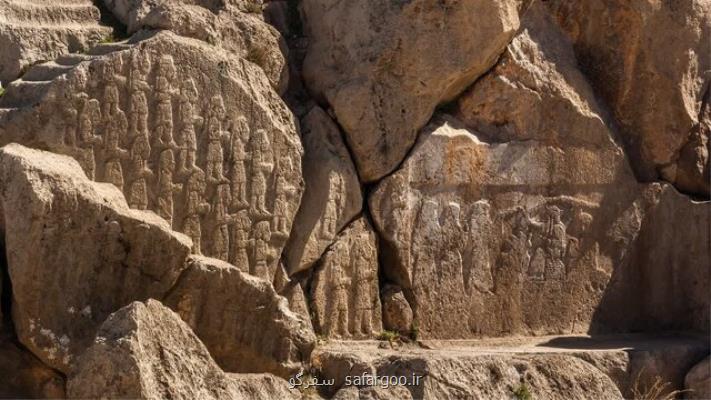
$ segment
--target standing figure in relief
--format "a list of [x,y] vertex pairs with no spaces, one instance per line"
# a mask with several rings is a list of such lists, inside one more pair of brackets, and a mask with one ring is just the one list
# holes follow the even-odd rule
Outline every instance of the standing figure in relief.
[[[121,79],[115,72],[115,68],[112,60],[104,60],[101,67],[104,89],[102,113],[107,123],[112,120],[106,118],[114,107],[118,107],[119,99],[119,91],[118,84]],[[120,58],[117,58],[118,62],[120,63]]]
[[279,171],[277,175],[276,184],[276,193],[273,216],[274,231],[283,236],[288,237],[289,231],[287,218],[289,210],[289,198],[295,194],[295,188],[287,182],[284,171]]
[[245,117],[240,115],[235,121],[233,125],[230,140],[230,160],[231,164],[230,173],[230,177],[232,192],[232,207],[236,209],[246,208],[249,204],[247,200],[246,173],[245,163],[247,159],[244,142],[249,139],[249,126]]
[[152,175],[152,171],[148,167],[147,163],[150,156],[151,149],[147,132],[138,132],[134,138],[131,146],[130,153],[133,180],[131,184],[128,199],[130,207],[142,210],[148,209],[148,194],[146,178]]
[[159,161],[158,182],[158,214],[167,221],[173,227],[174,203],[173,197],[175,193],[179,193],[182,189],[182,184],[178,184],[174,183],[175,159],[173,149],[166,149],[161,152]]
[[206,170],[207,177],[210,182],[218,183],[229,182],[223,174],[223,164],[224,160],[222,142],[223,135],[222,124],[226,113],[222,96],[216,95],[211,98],[206,124],[208,143],[206,162]]
[[561,220],[561,216],[562,210],[554,205],[548,208],[549,218],[547,226],[547,251],[548,255],[546,269],[546,279],[562,279],[565,275],[565,266],[563,262],[566,250],[567,240],[566,227]]
[[174,148],[176,147],[173,138],[173,116],[172,99],[175,92],[172,87],[172,83],[176,76],[176,68],[172,57],[167,55],[163,55],[158,62],[155,88],[157,92],[155,96],[157,101],[155,119],[154,141],[157,141],[159,144]]
[[349,250],[347,244],[343,248],[343,257],[332,264],[330,270],[330,284],[332,288],[332,313],[329,319],[328,332],[328,336],[346,338],[351,335],[348,328],[349,316],[349,294],[350,280],[340,264],[342,260],[346,261],[350,259]]
[[231,240],[232,249],[230,253],[229,262],[237,267],[245,273],[250,273],[248,251],[250,245],[249,232],[252,224],[250,219],[246,210],[240,210],[237,214],[232,217],[231,220],[233,227],[233,232]]
[[465,271],[465,287],[470,294],[473,287],[480,292],[487,292],[493,289],[494,285],[490,259],[489,240],[491,236],[492,228],[490,213],[490,204],[485,200],[481,200],[474,203],[470,217],[470,221],[468,227],[468,233],[469,253],[467,259],[468,267]]
[[271,238],[270,226],[268,221],[261,221],[256,224],[253,233],[253,257],[255,265],[254,266],[253,275],[267,280],[271,282],[269,267],[270,251],[269,242]]
[[455,202],[449,202],[443,212],[444,216],[442,224],[442,230],[440,254],[439,258],[440,266],[438,273],[439,283],[447,282],[450,287],[456,288],[459,292],[463,292],[464,288],[463,265],[461,254],[464,236],[463,228],[460,222],[460,205]]
[[129,85],[130,96],[129,115],[129,128],[133,136],[143,135],[148,136],[148,104],[146,94],[151,89],[147,82],[147,77],[151,68],[150,58],[148,54],[141,54],[136,52],[132,55]]
[[373,296],[372,289],[378,286],[372,283],[376,279],[375,270],[371,264],[371,254],[373,250],[370,245],[367,236],[363,236],[356,241],[352,249],[353,254],[353,269],[355,277],[355,293],[354,334],[359,333],[370,336],[373,332],[372,325],[372,320]]
[[195,169],[188,179],[185,189],[185,218],[183,222],[183,232],[189,236],[193,242],[193,252],[198,255],[202,254],[201,247],[201,239],[202,235],[201,224],[201,216],[210,211],[210,205],[204,199],[204,195],[206,187],[205,179],[205,175],[203,171],[199,169]]
[[197,99],[198,92],[194,80],[190,78],[182,82],[179,98],[179,108],[180,130],[178,136],[178,142],[177,144],[179,149],[178,164],[179,173],[183,175],[196,168],[197,140],[195,130],[195,125],[200,125],[203,121],[202,117],[194,115],[194,108],[193,104]]
[[104,179],[105,182],[111,183],[117,187],[123,192],[124,180],[122,164],[122,160],[128,157],[128,151],[120,147],[125,142],[128,128],[128,121],[125,114],[118,106],[118,102],[114,102],[111,107],[107,111],[104,138],[104,154],[105,158]]
[[229,220],[228,209],[227,209],[230,202],[230,189],[228,184],[219,184],[217,188],[211,209],[213,216],[214,229],[212,237],[212,252],[211,256],[224,261],[228,261],[229,249],[230,248],[228,224]]
[[321,228],[321,238],[329,241],[333,239],[337,233],[338,227],[339,210],[343,209],[344,204],[343,203],[343,183],[341,175],[331,175],[329,178],[329,195],[324,212],[323,221]]
[[251,163],[251,205],[255,214],[270,215],[266,208],[267,175],[270,174],[273,168],[273,156],[266,130],[262,129],[258,129],[250,141]]
[[96,131],[100,124],[101,118],[101,114],[99,101],[95,99],[89,99],[84,101],[79,114],[79,122],[78,126],[80,154],[79,160],[87,175],[91,180],[95,180],[95,172],[96,166],[95,162],[94,145],[101,142],[101,137],[95,134]]
[[412,249],[417,249],[413,257],[412,264],[412,273],[411,280],[413,288],[417,293],[430,293],[432,284],[435,279],[437,259],[438,254],[436,244],[440,240],[442,229],[439,223],[439,205],[437,201],[433,200],[427,200],[422,203],[416,222],[416,227],[413,231],[413,240]]

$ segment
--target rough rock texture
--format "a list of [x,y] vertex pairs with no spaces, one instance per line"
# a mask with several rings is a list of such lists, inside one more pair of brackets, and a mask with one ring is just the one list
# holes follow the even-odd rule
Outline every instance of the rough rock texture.
[[178,398],[223,399],[241,399],[248,394],[250,399],[272,399],[275,394],[280,398],[297,398],[286,387],[286,382],[271,378],[252,383],[246,378],[235,380],[221,370],[212,358],[205,347],[185,323],[173,312],[154,299],[145,303],[134,302],[111,315],[102,325],[93,344],[78,361],[69,378],[67,391],[70,398],[130,398],[153,399]]
[[711,398],[711,358],[707,357],[702,361],[695,365],[687,374],[684,381],[685,389],[689,391],[684,397],[688,399],[706,399]]
[[711,4],[703,0],[686,0],[662,2],[650,0],[619,1],[613,0],[587,0],[574,2],[557,0],[545,2],[574,42],[576,55],[584,71],[591,79],[597,92],[612,108],[622,128],[630,157],[640,176],[645,179],[663,178],[694,194],[709,196],[708,159],[708,131],[701,139],[696,132],[704,96],[707,92],[710,80],[711,56],[707,46],[711,41]]
[[128,33],[133,33],[141,29],[166,29],[180,35],[195,38],[223,48],[242,58],[252,61],[263,69],[273,87],[283,93],[288,83],[288,70],[285,66],[285,57],[286,47],[276,29],[263,21],[261,1],[215,0],[103,0],[106,5],[127,28]]
[[5,84],[19,77],[25,69],[37,62],[51,60],[63,54],[85,50],[92,45],[112,35],[112,28],[100,24],[100,13],[91,0],[54,0],[50,2],[31,0],[1,0],[0,5],[0,84]]
[[[344,344],[342,348],[337,344],[315,351],[312,364],[321,375],[323,379],[333,379],[336,383],[327,389],[334,391],[343,386],[348,375],[353,383],[355,377],[366,375],[376,375],[380,377],[403,377],[409,380],[406,386],[393,389],[409,391],[409,396],[389,397],[387,393],[371,397],[376,399],[403,398],[426,399],[458,398],[475,399],[500,398],[516,398],[515,391],[527,390],[532,398],[561,399],[623,399],[622,395],[611,379],[592,365],[573,356],[566,354],[467,353],[465,349],[453,349],[449,351],[429,351],[417,350],[407,351],[377,350],[369,345]],[[353,390],[347,387],[336,398],[348,399],[347,392]],[[415,376],[421,377],[418,382]]]
[[368,182],[377,180],[396,168],[415,142],[417,131],[426,124],[438,104],[449,101],[492,66],[519,26],[519,12],[522,8],[520,0],[469,0],[443,3],[430,0],[420,0],[406,3],[390,2],[315,0],[304,0],[301,4],[306,33],[310,41],[303,68],[305,81],[310,90],[329,104],[346,135],[362,180]]
[[314,107],[302,121],[302,137],[305,153],[303,163],[303,173],[306,186],[302,201],[302,205],[294,221],[292,235],[285,251],[289,272],[293,274],[310,268],[319,260],[326,248],[332,244],[337,234],[360,213],[363,200],[357,173],[337,126],[320,107]]
[[412,333],[413,329],[413,315],[412,310],[400,287],[393,285],[386,285],[382,291],[382,303],[383,325],[386,330],[397,332],[401,334],[408,335]]
[[365,217],[361,217],[349,225],[339,236],[323,257],[320,264],[315,270],[311,288],[310,301],[316,331],[325,336],[330,337],[363,339],[376,336],[382,329],[381,307],[378,280],[378,245],[375,233]]
[[270,86],[262,71],[251,63],[213,46],[167,32],[147,32],[126,42],[98,46],[84,59],[59,60],[74,66],[59,67],[40,65],[33,68],[21,79],[12,83],[0,100],[0,144],[13,141],[74,156],[90,178],[111,183],[123,190],[131,208],[152,210],[193,239],[193,252],[229,261],[243,270],[269,280],[273,278],[282,249],[289,235],[292,220],[298,208],[303,186],[300,167],[302,150],[292,115]]
[[309,323],[289,309],[286,299],[278,295],[269,282],[250,276],[231,265],[218,260],[201,257],[193,257],[189,266],[164,302],[180,315],[196,333],[222,368],[230,372],[270,372],[285,377],[296,372],[308,358],[317,340]]
[[11,338],[4,334],[0,338],[0,377],[0,398],[65,398],[64,381],[63,377],[37,360],[34,356],[11,342]]
[[12,316],[19,340],[46,364],[66,373],[77,356],[90,344],[99,325],[111,313],[134,300],[162,297],[173,285],[186,264],[191,245],[189,238],[170,229],[166,222],[152,213],[130,209],[123,196],[113,185],[93,182],[87,179],[78,163],[71,158],[13,144],[0,148],[0,202],[4,211],[4,235],[13,294]]

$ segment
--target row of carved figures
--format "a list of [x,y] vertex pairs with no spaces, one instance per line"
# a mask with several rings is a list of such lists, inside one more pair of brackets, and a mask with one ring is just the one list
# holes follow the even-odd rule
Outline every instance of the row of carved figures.
[[[101,102],[87,94],[89,84],[86,70],[77,68],[73,83],[67,88],[68,99],[63,105],[63,144],[74,149],[75,156],[91,179],[97,179],[97,161],[103,174],[99,179],[113,184],[125,192],[130,207],[138,209],[150,208],[193,239],[196,254],[202,250],[202,224],[206,218],[214,228],[208,254],[245,266],[249,265],[245,243],[249,243],[256,270],[263,268],[272,232],[281,236],[288,235],[288,206],[296,190],[286,178],[294,171],[291,161],[287,156],[276,161],[267,131],[257,128],[253,135],[246,118],[240,113],[227,113],[221,94],[211,96],[204,117],[195,114],[198,91],[193,78],[183,80],[178,91],[173,86],[177,72],[172,56],[163,55],[157,62],[153,85],[147,83],[152,64],[148,54],[132,53],[127,79],[117,73],[116,60],[105,60],[100,64]],[[204,169],[198,166],[198,137],[196,132],[202,132],[207,144],[204,150]],[[268,183],[273,174],[274,200],[272,211],[267,208]],[[121,109],[120,86],[128,89],[128,115]],[[209,203],[206,196],[208,183],[214,187],[212,199]],[[153,96],[155,106],[151,115],[148,104],[149,95]],[[151,160],[157,158],[157,174],[150,168]],[[174,123],[174,102],[177,98],[177,124]],[[182,214],[182,221],[174,222],[175,214]],[[253,233],[245,238],[245,230],[250,228]],[[226,160],[228,167],[227,177],[224,168]],[[176,213],[175,196],[180,213]],[[258,221],[252,228],[251,219]],[[230,224],[234,233],[228,233]],[[225,158],[225,142],[228,154]],[[230,235],[234,244],[230,247]],[[275,161],[279,163],[275,171]]]

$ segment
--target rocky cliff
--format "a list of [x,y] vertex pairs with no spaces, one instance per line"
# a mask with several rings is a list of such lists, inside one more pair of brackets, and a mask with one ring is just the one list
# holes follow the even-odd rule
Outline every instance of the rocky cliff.
[[[700,399],[708,394],[711,298],[711,93],[711,4],[706,0],[655,1],[423,0],[385,2],[318,0],[0,0],[0,243],[2,267],[0,368],[9,378],[0,383],[0,395],[8,397],[130,398],[355,398],[652,398],[678,395]],[[351,383],[364,374],[394,380],[418,377],[403,384]]]

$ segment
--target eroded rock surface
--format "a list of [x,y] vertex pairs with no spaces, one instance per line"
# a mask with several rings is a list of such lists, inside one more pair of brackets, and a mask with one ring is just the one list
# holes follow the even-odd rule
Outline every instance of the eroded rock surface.
[[401,288],[395,285],[386,285],[382,291],[382,303],[383,325],[386,330],[397,332],[403,335],[409,335],[413,333],[413,315],[412,310]]
[[[622,128],[630,157],[640,176],[648,180],[661,177],[692,193],[708,197],[708,129],[701,139],[695,131],[701,119],[702,102],[711,80],[707,72],[711,67],[711,53],[707,50],[711,39],[711,4],[702,0],[684,0],[669,2],[638,0],[626,2],[589,0],[573,2],[555,0],[546,2],[550,10],[573,40],[577,57],[586,75],[590,77],[598,93],[612,108]],[[695,164],[702,161],[700,174]],[[700,153],[705,153],[701,160],[694,159]]]
[[275,394],[281,398],[297,398],[286,387],[286,382],[273,377],[242,377],[235,379],[221,370],[212,358],[205,347],[179,316],[156,300],[149,300],[145,303],[135,302],[113,313],[102,325],[93,344],[79,360],[69,378],[67,394],[72,398],[130,398],[153,399],[179,398],[222,399],[241,399],[246,397],[254,399],[271,399]]
[[685,389],[689,391],[685,397],[689,399],[702,399],[711,398],[711,358],[707,357],[707,358],[695,365],[687,374],[685,378]]
[[349,225],[338,237],[333,245],[327,251],[314,273],[310,298],[310,302],[314,318],[315,329],[321,334],[328,337],[363,339],[373,337],[382,330],[382,323],[378,270],[377,238],[370,224],[363,216]]
[[188,268],[165,301],[196,333],[222,368],[230,372],[270,372],[285,377],[296,372],[308,358],[315,344],[316,339],[310,324],[301,317],[290,310],[286,299],[277,294],[270,282],[248,275],[228,263],[202,257],[193,257]]
[[[154,33],[146,32],[126,42],[100,46],[92,50],[93,55],[71,60],[72,67],[58,69],[41,65],[35,67],[21,80],[13,82],[0,100],[1,143],[16,142],[74,156],[90,178],[114,184],[124,192],[131,208],[152,210],[169,222],[173,228],[190,236],[194,243],[193,252],[228,261],[245,271],[269,280],[273,278],[281,252],[291,231],[291,225],[299,205],[303,185],[300,166],[302,150],[292,115],[270,86],[262,71],[251,63],[204,43],[167,32]],[[43,81],[27,80],[42,73]]]
[[167,29],[180,35],[198,39],[232,52],[242,58],[252,61],[263,69],[273,87],[281,93],[285,90],[288,83],[288,70],[285,66],[285,58],[286,46],[275,28],[264,22],[262,15],[262,1],[220,0],[103,0],[106,5],[127,28],[128,33],[134,33],[141,29]]
[[91,0],[58,0],[47,2],[28,0],[3,0],[0,4],[0,83],[5,84],[19,77],[30,65],[38,62],[52,60],[63,54],[82,51],[112,35],[112,28],[100,24],[100,12]]
[[342,2],[331,0],[306,0],[301,3],[306,33],[310,41],[304,65],[304,78],[310,90],[329,104],[346,135],[362,180],[368,182],[379,179],[397,167],[414,143],[418,130],[426,124],[438,104],[450,100],[491,67],[519,27],[519,13],[523,7],[519,0],[472,0],[442,3],[429,0],[421,0],[404,3],[373,2],[363,0]]
[[320,107],[314,107],[302,121],[302,139],[304,143],[305,153],[303,164],[303,171],[306,187],[302,201],[303,206],[299,209],[293,225],[293,233],[285,251],[287,265],[291,274],[311,268],[321,257],[326,248],[333,242],[339,232],[360,213],[363,200],[357,173],[337,126]]
[[30,353],[22,349],[12,342],[10,336],[4,333],[0,337],[0,372],[3,378],[0,382],[0,398],[65,398],[64,380],[62,376],[39,361]]
[[0,202],[4,211],[4,234],[12,291],[12,317],[19,340],[46,364],[65,373],[92,341],[97,328],[110,313],[135,300],[160,298],[168,292],[184,269],[191,245],[189,237],[172,231],[166,222],[152,213],[130,209],[120,191],[111,184],[93,182],[88,179],[77,162],[71,158],[13,144],[0,148]]

